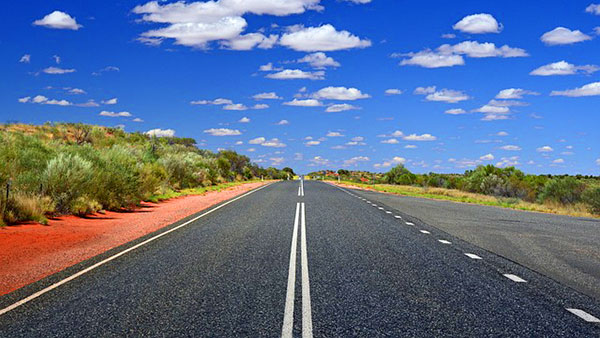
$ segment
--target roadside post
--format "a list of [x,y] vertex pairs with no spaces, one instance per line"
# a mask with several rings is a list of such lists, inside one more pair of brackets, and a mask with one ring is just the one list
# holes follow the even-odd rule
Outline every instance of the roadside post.
[[13,180],[9,179],[6,184],[6,193],[5,200],[3,204],[3,210],[2,215],[5,215],[8,202],[12,181]]

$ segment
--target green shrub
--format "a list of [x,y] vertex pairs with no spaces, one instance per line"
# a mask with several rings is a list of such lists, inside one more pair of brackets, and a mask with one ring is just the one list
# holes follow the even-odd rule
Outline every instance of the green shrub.
[[96,201],[89,198],[85,196],[81,196],[72,202],[70,208],[72,213],[76,215],[83,216],[89,214],[95,213],[102,210],[102,206]]
[[555,178],[547,182],[546,183],[538,199],[543,202],[550,201],[558,202],[564,204],[573,204],[581,201],[585,185],[573,177],[565,177],[561,178]]
[[32,221],[38,222],[44,224],[48,223],[45,214],[54,211],[54,206],[52,201],[49,197],[17,192],[10,195],[7,203],[5,215],[3,217],[5,222],[10,224],[19,222]]
[[600,215],[600,187],[594,187],[596,188],[591,188],[585,191],[583,195],[583,199],[584,201],[588,206],[589,210],[591,213]]
[[43,174],[43,180],[45,183],[45,188],[47,193],[56,204],[56,211],[63,213],[68,213],[73,202],[87,192],[94,173],[92,167],[92,163],[76,155],[61,153],[58,156],[50,160]]

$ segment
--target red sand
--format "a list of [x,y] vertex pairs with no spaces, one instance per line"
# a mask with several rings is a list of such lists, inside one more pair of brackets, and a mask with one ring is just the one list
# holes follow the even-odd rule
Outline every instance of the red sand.
[[220,192],[210,192],[203,195],[182,197],[159,203],[146,203],[134,212],[108,212],[84,218],[73,216],[66,216],[50,221],[48,226],[37,224],[25,224],[0,228],[0,295],[3,295],[113,248],[150,233],[209,207],[265,184],[260,182],[239,185]]

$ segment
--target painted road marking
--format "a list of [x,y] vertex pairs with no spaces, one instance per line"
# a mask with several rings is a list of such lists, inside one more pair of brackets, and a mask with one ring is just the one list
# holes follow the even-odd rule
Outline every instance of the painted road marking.
[[425,230],[420,230],[421,233],[426,234],[430,234],[430,232]]
[[149,243],[172,232],[184,227],[213,212],[225,206],[251,194],[264,188],[272,184],[268,184],[246,193],[222,204],[176,227],[161,233],[133,246],[109,257],[66,278],[43,289],[9,306],[3,309],[0,309],[0,316],[36,298],[87,273],[125,254]]
[[302,338],[312,338],[312,317],[311,312],[310,289],[308,267],[306,236],[305,215],[305,205],[303,202],[301,206],[302,211],[301,226],[301,258],[302,280]]
[[393,216],[398,219],[401,219],[402,217],[398,215]]
[[297,203],[291,244],[289,268],[284,316],[282,331],[282,337],[292,337],[293,325],[293,319],[294,297],[295,290],[296,270],[297,237],[300,212],[300,203]]
[[528,282],[527,281],[516,275],[512,274],[503,274],[505,277],[515,282],[522,283]]
[[384,210],[384,208],[382,207],[378,207],[379,210]]
[[300,184],[299,189],[298,196],[304,196],[304,193],[303,180],[300,180]]
[[472,259],[481,260],[482,258],[480,256],[470,253],[465,253],[466,256]]
[[587,322],[596,323],[600,323],[600,319],[582,310],[573,308],[567,308],[566,310],[574,314]]
[[411,226],[415,224],[410,222],[406,222],[405,221],[406,225],[411,225]]
[[453,244],[449,241],[445,240],[437,240],[441,243],[446,244]]
[[386,211],[386,214],[392,214],[392,212],[390,211]]

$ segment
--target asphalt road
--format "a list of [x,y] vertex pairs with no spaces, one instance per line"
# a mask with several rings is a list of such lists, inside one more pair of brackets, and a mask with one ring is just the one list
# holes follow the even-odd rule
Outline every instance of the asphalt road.
[[66,270],[0,299],[0,337],[36,336],[200,336],[215,337],[258,336],[349,337],[405,336],[416,337],[449,336],[523,336],[590,337],[600,336],[600,323],[593,322],[600,314],[600,303],[595,299],[543,275],[443,231],[412,216],[410,208],[404,210],[376,200],[366,193],[344,190],[324,183],[291,181],[276,183],[177,223],[168,228]]

